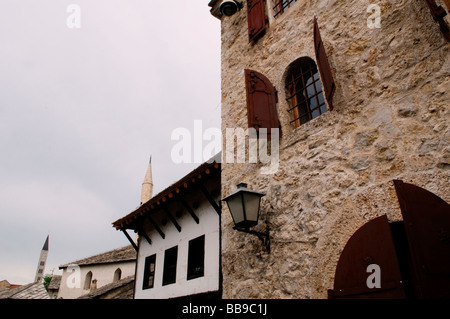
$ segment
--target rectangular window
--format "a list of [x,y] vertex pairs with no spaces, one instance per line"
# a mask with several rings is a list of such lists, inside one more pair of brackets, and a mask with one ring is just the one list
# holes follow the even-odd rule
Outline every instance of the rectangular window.
[[154,287],[155,268],[156,262],[156,255],[151,255],[153,256],[146,257],[145,262],[144,270],[144,274],[143,289],[149,289]]
[[163,286],[166,285],[172,284],[176,282],[176,273],[177,263],[178,247],[176,246],[174,247],[169,249],[165,251],[164,267],[163,278]]
[[189,280],[200,277],[204,276],[204,270],[205,248],[205,235],[197,238],[190,241],[189,240],[188,262],[187,279]]
[[273,0],[274,5],[273,9],[274,11],[274,15],[275,19],[277,17],[290,8],[296,1],[297,0]]

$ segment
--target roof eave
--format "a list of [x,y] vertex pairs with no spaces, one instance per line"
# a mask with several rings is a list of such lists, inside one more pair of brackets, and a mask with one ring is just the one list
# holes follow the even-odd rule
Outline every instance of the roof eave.
[[158,210],[161,205],[171,200],[174,196],[195,186],[198,181],[205,175],[211,175],[215,173],[220,173],[221,166],[220,163],[221,152],[210,160],[204,163],[181,179],[158,194],[126,216],[112,223],[116,230],[121,230],[132,229],[132,225],[138,218],[151,211]]

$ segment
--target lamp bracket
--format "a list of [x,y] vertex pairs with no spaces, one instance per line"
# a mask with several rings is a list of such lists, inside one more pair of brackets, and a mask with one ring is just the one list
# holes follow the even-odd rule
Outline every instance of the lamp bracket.
[[265,233],[264,233],[253,231],[248,228],[243,228],[233,227],[233,229],[238,231],[254,235],[258,237],[266,248],[268,253],[270,253],[270,230],[268,226]]

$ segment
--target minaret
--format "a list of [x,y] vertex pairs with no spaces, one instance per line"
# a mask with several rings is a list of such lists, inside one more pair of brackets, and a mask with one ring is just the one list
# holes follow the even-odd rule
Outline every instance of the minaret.
[[43,278],[44,274],[45,267],[48,254],[49,240],[49,236],[47,236],[46,240],[42,249],[41,252],[37,269],[35,278],[35,282],[41,282]]
[[140,203],[141,205],[145,203],[152,198],[153,188],[152,170],[151,161],[151,156],[150,158],[146,174],[144,180],[142,184],[141,197],[141,201]]

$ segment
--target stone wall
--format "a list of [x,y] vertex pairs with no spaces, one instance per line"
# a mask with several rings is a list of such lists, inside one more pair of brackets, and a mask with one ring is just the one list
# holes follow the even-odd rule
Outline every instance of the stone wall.
[[[222,230],[223,298],[327,298],[327,289],[332,289],[336,264],[347,241],[356,230],[371,219],[386,214],[391,221],[402,219],[392,181],[398,179],[423,187],[450,202],[450,130],[449,126],[450,76],[450,45],[443,39],[438,26],[433,20],[425,1],[388,0],[376,1],[346,0],[300,0],[276,20],[268,8],[270,24],[265,35],[254,44],[248,43],[246,6],[232,17],[222,17],[222,115],[223,137],[227,128],[247,128],[247,117],[244,69],[252,69],[266,75],[279,92],[278,112],[282,129],[279,171],[273,175],[260,175],[261,164],[222,163],[222,197],[229,195],[239,182],[246,182],[250,188],[267,194],[262,201],[260,225],[255,230],[263,230],[266,224],[270,227],[271,253],[267,254],[258,238],[235,231],[226,204],[223,209]],[[284,79],[288,65],[299,57],[308,56],[315,60],[313,34],[313,16],[318,18],[321,33],[337,86],[334,102],[334,109],[298,128],[292,126],[284,89]],[[381,29],[367,28],[367,7],[371,3],[381,6]]]

